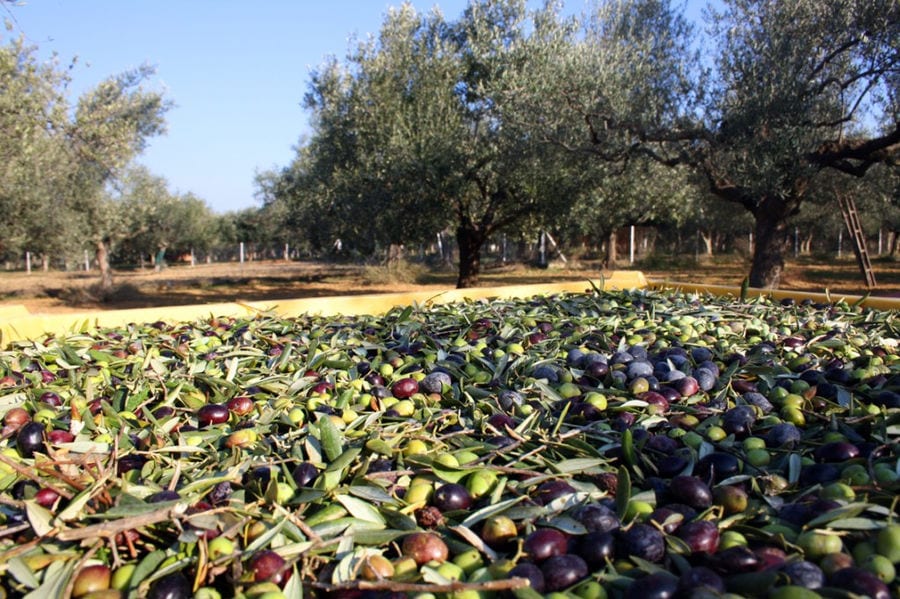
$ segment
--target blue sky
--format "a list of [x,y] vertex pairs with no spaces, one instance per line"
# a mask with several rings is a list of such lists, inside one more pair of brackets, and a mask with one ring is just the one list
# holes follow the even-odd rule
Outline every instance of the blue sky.
[[[328,55],[344,56],[352,34],[362,38],[377,32],[388,7],[399,5],[401,0],[266,0],[255,2],[228,0],[187,0],[183,2],[138,0],[26,0],[14,6],[0,8],[0,18],[13,18],[14,34],[20,33],[45,56],[55,51],[63,64],[77,56],[79,60],[72,74],[74,96],[110,76],[147,63],[156,67],[157,73],[150,87],[161,91],[177,105],[167,114],[168,134],[154,139],[140,160],[155,174],[166,177],[173,191],[196,194],[218,213],[259,205],[254,198],[254,173],[288,165],[294,154],[293,148],[307,129],[308,114],[300,106],[311,72]],[[418,10],[428,10],[437,5],[449,19],[459,16],[467,4],[466,0],[415,0],[411,2]],[[570,0],[566,6],[581,8],[584,3]]]

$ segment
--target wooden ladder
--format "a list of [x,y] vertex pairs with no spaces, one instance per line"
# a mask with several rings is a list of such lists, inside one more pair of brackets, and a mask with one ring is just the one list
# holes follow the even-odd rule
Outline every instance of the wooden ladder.
[[851,196],[836,192],[838,201],[843,217],[845,223],[853,242],[853,247],[860,269],[864,276],[868,288],[872,288],[876,286],[876,282],[873,269],[870,261],[867,249],[866,239],[860,224],[857,210],[853,199]]

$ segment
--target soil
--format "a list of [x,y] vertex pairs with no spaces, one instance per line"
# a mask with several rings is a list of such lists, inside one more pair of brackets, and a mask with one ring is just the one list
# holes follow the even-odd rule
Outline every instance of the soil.
[[[31,313],[57,313],[207,303],[363,294],[453,288],[456,274],[450,268],[437,272],[410,265],[399,269],[336,263],[267,261],[257,262],[170,266],[158,272],[150,269],[115,272],[116,290],[102,302],[95,297],[96,272],[0,272],[0,304],[23,304]],[[803,259],[787,263],[781,288],[851,294],[866,294],[864,280],[853,260],[823,261]],[[679,282],[739,285],[747,272],[746,262],[733,258],[699,261],[692,258],[671,260],[671,264],[637,266],[649,279]],[[487,268],[480,277],[483,286],[573,281],[598,278],[603,272],[597,263],[588,262],[550,264],[546,269],[517,265]],[[873,295],[900,296],[900,262],[879,258],[874,264],[878,286],[870,291]]]

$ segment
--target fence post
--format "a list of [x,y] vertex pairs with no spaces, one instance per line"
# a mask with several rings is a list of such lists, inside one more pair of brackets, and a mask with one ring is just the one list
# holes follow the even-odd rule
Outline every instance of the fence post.
[[26,272],[27,274],[31,274],[32,270],[31,265],[31,254],[30,250],[25,252]]
[[245,256],[245,246],[243,240],[239,245],[239,261],[242,266],[244,264]]
[[630,265],[634,265],[635,249],[635,226],[631,224],[630,228],[629,249],[629,261]]
[[85,271],[89,271],[90,269],[90,261],[89,254],[87,249],[85,249],[84,252],[84,261]]

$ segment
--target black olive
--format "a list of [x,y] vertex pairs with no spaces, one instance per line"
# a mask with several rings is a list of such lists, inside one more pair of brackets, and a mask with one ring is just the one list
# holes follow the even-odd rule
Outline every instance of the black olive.
[[32,421],[22,426],[17,433],[16,438],[16,444],[19,454],[24,458],[32,458],[35,452],[41,452],[45,451],[45,441],[44,443],[45,428],[44,424]]

